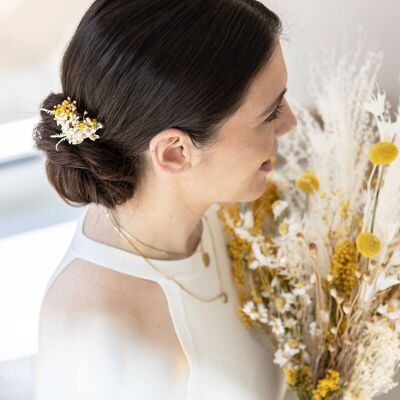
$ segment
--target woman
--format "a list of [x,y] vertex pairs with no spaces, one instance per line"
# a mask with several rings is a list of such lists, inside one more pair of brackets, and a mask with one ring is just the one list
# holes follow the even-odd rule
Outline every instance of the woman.
[[[49,95],[42,103],[42,120],[35,128],[34,137],[37,148],[45,153],[47,178],[67,204],[87,205],[67,252],[49,282],[41,305],[36,399],[223,399],[276,400],[282,397],[284,386],[283,374],[273,360],[273,354],[254,333],[245,329],[237,314],[239,304],[231,278],[222,224],[217,214],[218,203],[253,201],[264,193],[271,158],[278,148],[278,138],[296,128],[296,119],[284,97],[287,81],[287,72],[279,40],[281,23],[277,15],[255,0],[96,0],[84,15],[64,54],[61,69],[62,93]],[[54,138],[60,137],[60,127],[50,112],[68,97],[78,112],[102,124],[95,135],[76,144]]]

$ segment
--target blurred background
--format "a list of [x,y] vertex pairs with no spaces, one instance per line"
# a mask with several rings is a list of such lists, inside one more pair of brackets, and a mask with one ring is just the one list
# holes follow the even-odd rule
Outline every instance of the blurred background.
[[[59,66],[63,52],[76,25],[92,1],[74,0],[55,2],[40,0],[0,0],[0,235],[0,400],[32,399],[34,359],[37,348],[37,326],[41,297],[48,279],[60,260],[74,232],[76,220],[83,209],[69,207],[55,193],[46,178],[43,157],[32,149],[32,128],[38,118],[40,101],[51,91],[60,91]],[[379,86],[386,91],[390,102],[397,107],[399,93],[400,69],[400,28],[398,22],[400,3],[396,0],[377,2],[370,0],[338,0],[334,2],[323,2],[315,0],[271,0],[262,2],[280,15],[285,26],[282,44],[288,69],[288,94],[306,107],[312,107],[307,88],[308,69],[313,59],[318,60],[322,55],[322,49],[336,46],[345,39],[351,44],[357,37],[357,27],[361,25],[368,38],[372,39],[384,54],[383,64],[378,77]],[[388,400],[400,398],[400,390],[379,398]]]

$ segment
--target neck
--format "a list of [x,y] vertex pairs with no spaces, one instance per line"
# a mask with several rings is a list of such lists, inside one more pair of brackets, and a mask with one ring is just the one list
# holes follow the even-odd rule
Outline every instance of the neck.
[[[189,257],[193,254],[201,241],[202,229],[207,229],[202,223],[201,219],[208,206],[193,205],[189,206],[187,201],[183,202],[181,196],[161,196],[156,195],[153,188],[151,197],[147,196],[145,201],[143,195],[137,195],[132,199],[122,205],[117,207],[115,211],[111,213],[120,227],[129,234],[144,243],[132,240],[136,250],[124,239],[120,237],[118,240],[125,241],[125,246],[130,247],[130,251],[137,253],[137,250],[146,257],[158,259],[170,260]],[[146,244],[171,254],[166,254],[145,245]],[[118,232],[113,231],[115,235],[119,236]],[[105,208],[102,207],[104,213]]]

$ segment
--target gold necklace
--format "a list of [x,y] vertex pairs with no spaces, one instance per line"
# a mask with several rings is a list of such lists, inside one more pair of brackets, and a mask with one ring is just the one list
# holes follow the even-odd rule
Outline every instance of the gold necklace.
[[215,296],[210,299],[203,299],[194,294],[189,291],[173,278],[165,274],[158,269],[155,265],[151,263],[147,257],[146,257],[140,252],[129,238],[129,236],[125,235],[124,231],[116,221],[114,217],[110,214],[108,210],[105,210],[105,214],[112,224],[114,228],[121,237],[127,241],[145,260],[149,265],[159,273],[163,275],[167,279],[172,281],[188,294],[197,299],[204,302],[212,302],[221,297],[224,303],[228,303],[228,297],[225,291],[223,291],[218,263],[217,260],[213,234],[212,234],[208,220],[206,216],[204,216],[212,239],[213,250],[216,263],[217,267],[217,271],[219,280],[219,284],[221,292],[219,295]]
[[[126,231],[119,225],[120,230],[127,236],[131,238],[130,239],[142,244],[143,245],[147,247],[151,248],[163,254],[172,254],[181,256],[183,254],[174,252],[169,252],[164,250],[158,249],[157,248],[147,244],[136,238]],[[210,257],[208,252],[204,250],[202,239],[202,237],[201,236],[200,246],[201,244],[201,249],[194,252],[193,254],[198,252],[202,252],[202,256],[203,262],[205,267],[208,267],[210,263]],[[114,214],[114,213],[111,212],[112,216],[114,221],[118,220],[117,219]],[[104,210],[105,214],[110,213],[110,211],[108,210]],[[204,223],[202,226],[204,230]]]

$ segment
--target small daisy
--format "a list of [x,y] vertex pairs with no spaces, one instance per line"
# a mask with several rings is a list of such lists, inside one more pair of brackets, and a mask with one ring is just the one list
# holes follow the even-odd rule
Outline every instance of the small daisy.
[[285,333],[285,329],[283,325],[282,320],[279,318],[275,318],[269,322],[269,324],[272,328],[273,333],[277,336],[281,336]]
[[290,310],[290,305],[283,296],[275,296],[273,299],[274,304],[277,310],[281,313],[283,313]]
[[285,356],[285,355],[282,349],[278,349],[274,354],[274,358],[273,363],[277,364],[281,367],[282,367],[287,364],[287,363],[289,360],[289,358]]
[[267,322],[268,324],[268,312],[266,308],[263,303],[258,303],[257,306],[259,317],[259,321],[266,324]]
[[249,316],[252,320],[254,320],[258,319],[258,313],[255,309],[255,306],[253,301],[248,301],[242,308],[245,314]]
[[261,248],[264,244],[264,242],[260,242],[254,241],[252,243],[252,251],[255,259],[252,262],[249,266],[250,269],[255,269],[261,266],[267,266],[271,268],[276,268],[280,265],[277,262],[276,257],[272,255],[265,255],[261,250]]
[[285,343],[284,348],[284,353],[287,357],[291,357],[298,353],[301,350],[305,348],[305,345],[295,339],[290,339],[289,341]]

